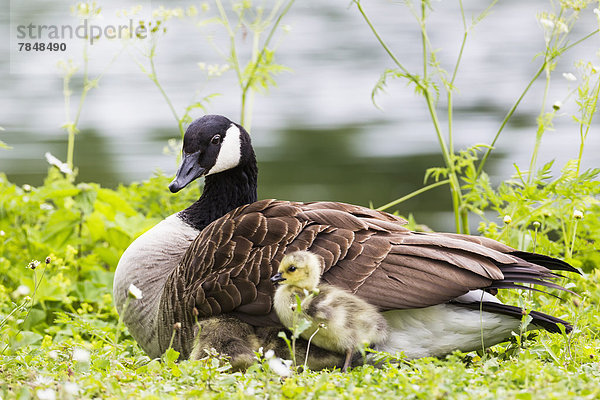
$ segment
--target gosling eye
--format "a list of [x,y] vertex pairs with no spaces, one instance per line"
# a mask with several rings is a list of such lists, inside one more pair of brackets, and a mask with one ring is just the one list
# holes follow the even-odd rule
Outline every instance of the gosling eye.
[[217,134],[213,136],[211,140],[211,144],[218,145],[216,144],[220,144],[221,140],[221,136],[218,134]]
[[288,268],[288,272],[292,272],[296,271],[297,268],[293,265]]

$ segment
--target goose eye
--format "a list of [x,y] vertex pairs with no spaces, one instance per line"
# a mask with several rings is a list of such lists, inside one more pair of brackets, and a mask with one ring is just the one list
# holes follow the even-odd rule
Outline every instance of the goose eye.
[[221,137],[218,133],[217,135],[213,136],[211,140],[211,143],[215,145],[219,144],[221,141]]
[[297,268],[295,266],[291,266],[288,268],[288,272],[292,272],[296,271]]

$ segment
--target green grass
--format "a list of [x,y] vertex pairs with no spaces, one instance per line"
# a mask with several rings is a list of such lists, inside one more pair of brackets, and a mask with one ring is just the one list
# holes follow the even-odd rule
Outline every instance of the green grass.
[[[2,359],[2,398],[34,398],[44,390],[54,391],[58,398],[178,398],[362,398],[461,398],[516,398],[520,399],[541,398],[597,398],[600,394],[600,371],[597,360],[597,352],[588,354],[587,359],[564,364],[553,362],[544,346],[553,346],[556,341],[543,335],[531,347],[521,351],[518,357],[510,357],[503,361],[497,354],[482,359],[458,353],[443,359],[427,358],[397,365],[385,365],[379,369],[369,366],[359,367],[346,374],[338,371],[306,372],[284,379],[270,371],[266,364],[258,362],[245,373],[231,373],[215,358],[197,361],[187,361],[176,364],[148,360],[131,341],[123,344],[116,355],[110,346],[92,348],[90,362],[73,360],[73,347],[91,345],[81,339],[59,344],[50,342],[35,349],[22,349],[16,354]],[[598,341],[586,344],[597,347]]]
[[[599,235],[597,205],[588,207],[580,224],[571,261],[584,268],[584,276],[573,278],[575,295],[560,293],[561,300],[545,294],[536,294],[531,298],[516,291],[505,291],[500,297],[513,304],[520,304],[567,319],[576,325],[571,335],[541,333],[531,334],[518,346],[518,331],[512,342],[496,346],[481,354],[456,354],[440,359],[432,358],[356,368],[346,375],[338,371],[300,372],[283,379],[269,368],[269,362],[257,355],[257,363],[244,373],[231,371],[228,363],[214,354],[198,361],[175,362],[177,353],[171,350],[160,360],[150,360],[130,337],[119,319],[112,302],[112,275],[120,254],[133,239],[161,219],[182,208],[198,196],[198,188],[175,196],[166,192],[168,177],[158,176],[146,182],[109,190],[94,184],[76,184],[52,167],[44,185],[37,188],[19,187],[0,176],[0,391],[1,399],[56,398],[358,398],[545,398],[597,398],[600,394],[600,309],[600,270],[595,268],[596,251],[592,251]],[[539,230],[538,244],[552,239],[553,231]],[[503,240],[512,237],[493,230],[488,233]],[[30,267],[32,259],[41,261],[33,271]],[[565,245],[547,248],[560,252]]]

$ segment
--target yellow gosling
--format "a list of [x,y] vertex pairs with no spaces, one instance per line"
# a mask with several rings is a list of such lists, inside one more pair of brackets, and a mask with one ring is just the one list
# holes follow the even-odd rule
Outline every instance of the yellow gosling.
[[321,278],[323,265],[321,258],[315,254],[307,251],[296,251],[284,256],[279,266],[277,274],[272,277],[271,281],[281,283],[274,294],[274,307],[281,322],[288,330],[293,327],[294,315],[297,303],[296,296],[301,299],[301,310],[302,316],[312,322],[311,326],[300,335],[307,340],[313,335],[312,342],[321,348],[341,353],[346,355],[342,371],[346,371],[350,365],[354,353],[365,345],[382,343],[387,339],[388,327],[385,318],[378,312],[377,308],[348,291],[326,284],[319,284]]

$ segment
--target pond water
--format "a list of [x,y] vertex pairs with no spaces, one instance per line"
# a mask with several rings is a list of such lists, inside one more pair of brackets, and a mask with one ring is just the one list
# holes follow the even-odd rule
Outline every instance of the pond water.
[[[442,165],[437,140],[424,103],[403,81],[392,82],[378,98],[379,110],[371,103],[371,90],[383,70],[393,66],[356,10],[347,0],[323,2],[298,0],[284,21],[292,30],[278,40],[277,61],[292,69],[277,76],[277,87],[255,97],[251,133],[260,164],[259,197],[299,200],[331,200],[379,206],[421,187],[426,168]],[[76,142],[75,163],[79,170],[78,181],[95,181],[110,187],[147,178],[158,170],[170,175],[176,170],[176,158],[163,152],[169,138],[179,137],[175,121],[155,85],[135,66],[131,54],[123,53],[85,101]],[[550,7],[546,1],[502,1],[494,7],[491,14],[470,33],[457,81],[459,90],[454,99],[455,148],[491,142],[501,120],[541,63],[535,55],[543,49],[543,35],[535,14]],[[62,80],[55,67],[40,73],[34,69],[45,53],[22,59],[14,55],[15,39],[0,43],[3,56],[0,62],[0,110],[0,139],[14,148],[0,151],[0,168],[14,183],[40,185],[48,167],[43,154],[48,151],[64,161],[66,157],[66,135],[60,127],[65,121]],[[178,110],[185,108],[191,98],[217,92],[223,94],[209,103],[206,110],[238,120],[239,96],[233,71],[228,71],[220,79],[206,80],[197,63],[224,63],[193,26],[176,20],[158,46],[157,68],[161,82]],[[500,139],[488,170],[495,183],[510,177],[515,162],[526,169],[533,145],[543,86],[542,80],[536,83]],[[421,55],[420,33],[407,7],[386,1],[365,1],[365,7],[384,38],[410,70],[418,71]],[[456,58],[462,34],[457,2],[435,2],[428,33],[443,65],[449,68]],[[577,155],[579,135],[569,116],[577,109],[572,98],[544,138],[539,162],[555,159],[557,167]],[[448,192],[444,186],[396,207],[404,215],[412,212],[418,220],[438,230],[453,230]],[[11,12],[1,15],[0,25],[13,36],[10,24],[58,20],[73,23],[68,15],[69,1],[17,3],[13,0]],[[582,57],[600,65],[596,52],[600,44],[597,36],[566,54],[557,66],[548,101],[562,100],[575,83],[562,79],[562,72],[575,72],[574,63]],[[584,154],[584,167],[600,167],[600,140],[597,117]],[[598,27],[592,9],[586,11],[572,37],[580,38]],[[115,50],[111,46],[91,48],[92,73],[101,70],[108,55]],[[463,1],[469,16],[484,9],[483,1]],[[252,40],[243,41],[242,54],[246,54]],[[192,116],[202,116],[199,109]]]

